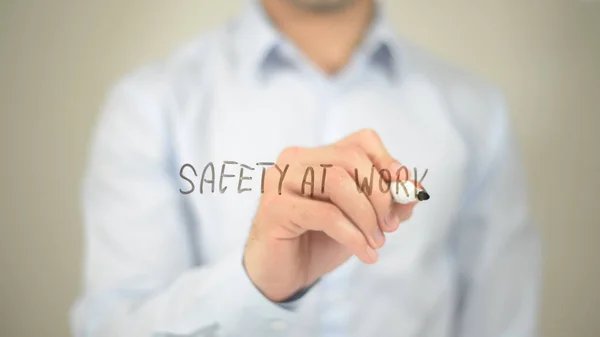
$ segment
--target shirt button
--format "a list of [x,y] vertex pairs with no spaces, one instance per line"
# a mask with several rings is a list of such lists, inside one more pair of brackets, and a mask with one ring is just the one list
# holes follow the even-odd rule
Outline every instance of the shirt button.
[[280,320],[274,320],[270,322],[270,327],[272,330],[279,331],[283,331],[287,329],[288,328],[288,324],[284,321]]

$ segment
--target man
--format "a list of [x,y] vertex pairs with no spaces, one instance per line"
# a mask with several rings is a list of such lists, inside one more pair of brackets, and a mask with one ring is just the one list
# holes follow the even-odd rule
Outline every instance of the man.
[[[496,89],[442,62],[394,36],[381,14],[381,7],[371,0],[249,0],[241,18],[196,40],[164,61],[141,69],[122,80],[110,94],[95,136],[85,181],[84,206],[86,238],[85,290],[72,312],[73,331],[76,336],[423,336],[433,337],[532,336],[536,334],[536,313],[540,275],[540,243],[529,216],[521,166],[513,142],[505,103]],[[398,204],[391,201],[390,182],[410,178],[432,196],[426,201]]]

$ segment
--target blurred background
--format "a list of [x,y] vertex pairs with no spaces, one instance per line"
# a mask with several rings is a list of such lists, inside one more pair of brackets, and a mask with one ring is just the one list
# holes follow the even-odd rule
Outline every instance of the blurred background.
[[[118,1],[114,0],[0,0],[0,197],[0,336],[68,336],[67,312],[79,289],[82,233],[79,204],[80,180],[85,161],[90,133],[108,89],[122,76],[144,63],[167,56],[174,48],[232,17],[242,6],[241,0]],[[541,322],[541,336],[600,336],[600,330],[600,222],[597,210],[600,174],[600,1],[588,0],[387,0],[388,14],[400,35],[500,86],[510,100],[512,116],[527,167],[534,211],[544,240],[545,258]]]

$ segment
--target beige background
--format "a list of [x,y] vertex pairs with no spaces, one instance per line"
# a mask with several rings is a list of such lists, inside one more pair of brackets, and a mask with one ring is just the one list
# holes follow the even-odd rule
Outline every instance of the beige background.
[[[107,90],[121,75],[146,62],[167,55],[173,48],[234,14],[241,5],[239,1],[207,0],[149,1],[1,0],[0,6],[0,145],[2,152],[0,171],[1,204],[0,221],[0,336],[68,336],[66,313],[78,290],[82,230],[79,209],[79,179],[84,163],[90,131]],[[436,53],[497,83],[504,89],[512,104],[512,113],[525,156],[532,191],[533,205],[544,237],[546,258],[541,319],[543,336],[598,336],[600,332],[600,243],[600,224],[596,208],[600,186],[600,51],[600,2],[568,0],[398,0],[389,2],[389,14],[401,34]]]

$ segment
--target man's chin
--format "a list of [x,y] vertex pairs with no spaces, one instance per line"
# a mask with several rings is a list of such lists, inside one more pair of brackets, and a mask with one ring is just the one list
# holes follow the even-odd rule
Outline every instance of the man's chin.
[[333,13],[342,11],[347,8],[351,5],[357,1],[355,0],[287,0],[296,6],[304,10],[316,13]]

